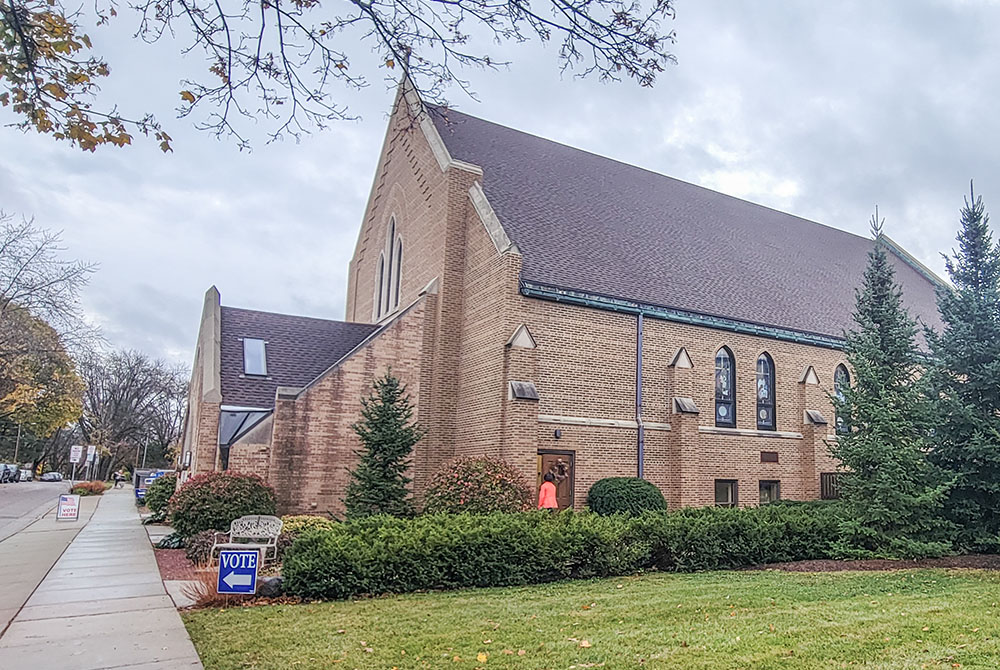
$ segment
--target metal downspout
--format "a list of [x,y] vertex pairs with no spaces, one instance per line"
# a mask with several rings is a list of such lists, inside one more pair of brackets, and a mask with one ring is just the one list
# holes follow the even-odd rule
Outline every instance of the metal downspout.
[[644,427],[642,417],[642,381],[643,323],[643,314],[639,311],[637,318],[636,361],[636,412],[637,434],[637,478],[644,479]]

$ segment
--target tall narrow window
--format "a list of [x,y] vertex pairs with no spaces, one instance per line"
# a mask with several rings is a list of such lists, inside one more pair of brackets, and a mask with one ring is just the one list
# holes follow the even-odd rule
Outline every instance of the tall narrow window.
[[775,430],[776,426],[775,419],[775,373],[773,361],[766,352],[760,355],[757,361],[756,378],[757,410],[757,429],[762,430]]
[[394,284],[393,295],[393,309],[398,308],[400,300],[401,269],[403,248],[401,239],[397,241],[395,255]]
[[267,376],[266,353],[266,345],[265,341],[260,339],[243,338],[244,360],[244,375]]
[[717,353],[715,361],[715,426],[730,427],[735,427],[736,423],[735,382],[735,371],[734,358],[729,348],[723,347]]
[[391,290],[394,283],[393,279],[395,242],[395,235],[396,223],[394,218],[391,218],[388,239],[388,262],[387,266],[388,276],[388,281],[386,281],[384,294],[385,304],[385,312],[389,312],[393,305],[392,300]]
[[384,255],[380,255],[377,268],[377,273],[375,295],[375,318],[377,319],[381,317],[383,310],[383,299],[385,272],[385,260]]
[[[850,376],[846,367],[842,363],[836,367],[834,378],[834,394],[837,399],[841,401],[845,400],[844,390],[850,387]],[[845,434],[850,432],[849,420],[838,411],[835,416],[835,425],[837,434]]]

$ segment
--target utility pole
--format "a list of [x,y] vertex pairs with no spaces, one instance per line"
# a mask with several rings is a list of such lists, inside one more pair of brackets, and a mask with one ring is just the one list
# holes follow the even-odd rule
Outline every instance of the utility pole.
[[146,466],[146,460],[148,448],[148,440],[149,442],[148,435],[145,439],[143,452],[142,467],[145,468]]
[[21,423],[18,423],[18,429],[16,441],[15,445],[14,458],[14,462],[18,464],[18,458],[19,444],[21,437],[21,433],[22,427]]

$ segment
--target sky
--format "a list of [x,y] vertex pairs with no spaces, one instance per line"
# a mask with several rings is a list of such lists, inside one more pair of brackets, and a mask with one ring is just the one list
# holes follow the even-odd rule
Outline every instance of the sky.
[[[676,64],[663,72],[652,89],[560,73],[556,44],[485,45],[512,66],[494,71],[464,71],[478,100],[455,87],[446,91],[450,103],[460,111],[863,235],[876,205],[890,236],[938,274],[945,272],[941,254],[953,249],[959,213],[972,178],[989,211],[1000,202],[1000,41],[1000,2],[957,0],[851,2],[676,0]],[[204,70],[199,54],[180,55],[184,42],[167,39],[150,46],[132,38],[139,19],[124,8],[111,26],[89,31],[96,47],[108,60],[113,72],[101,95],[127,113],[154,112],[174,140],[174,153],[162,154],[152,142],[137,138],[131,147],[86,153],[48,138],[0,126],[0,210],[34,219],[38,226],[61,231],[66,256],[100,265],[82,296],[83,309],[113,348],[135,348],[173,363],[191,363],[205,289],[215,284],[226,305],[336,319],[344,318],[347,272],[372,181],[394,92],[374,54],[358,46],[353,59],[372,82],[362,91],[341,90],[338,96],[358,118],[294,140],[269,143],[261,130],[250,152],[194,128],[192,119],[175,119],[181,81]],[[14,120],[8,111],[0,110],[0,125]]]

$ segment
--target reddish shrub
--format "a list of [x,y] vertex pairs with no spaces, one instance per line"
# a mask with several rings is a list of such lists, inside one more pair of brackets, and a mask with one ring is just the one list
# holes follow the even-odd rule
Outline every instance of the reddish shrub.
[[84,496],[98,495],[102,495],[105,491],[107,487],[103,481],[87,481],[85,482],[78,482],[72,485],[69,492],[72,494]]
[[516,512],[530,508],[531,490],[520,471],[505,461],[485,457],[477,458],[457,458],[432,477],[425,496],[424,513],[456,513],[465,512],[477,514],[486,514],[494,512]]

